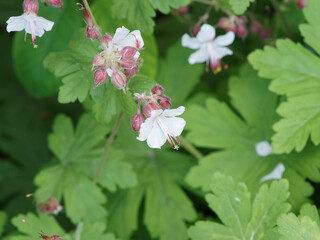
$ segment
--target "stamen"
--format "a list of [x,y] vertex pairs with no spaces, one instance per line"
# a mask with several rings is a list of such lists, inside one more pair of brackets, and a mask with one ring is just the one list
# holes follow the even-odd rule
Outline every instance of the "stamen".
[[178,140],[179,136],[175,136],[177,135],[169,129],[168,128],[166,124],[165,124],[161,118],[162,117],[157,116],[156,119],[157,122],[163,132],[166,136],[168,141],[173,148],[173,149],[178,150],[180,145],[180,140]]

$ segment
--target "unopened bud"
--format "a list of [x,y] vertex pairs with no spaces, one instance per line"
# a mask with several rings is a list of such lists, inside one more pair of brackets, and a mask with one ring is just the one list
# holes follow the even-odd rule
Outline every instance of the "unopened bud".
[[99,86],[99,85],[104,83],[106,80],[108,76],[105,69],[101,68],[101,69],[96,70],[94,74],[94,77],[95,87]]
[[38,13],[39,5],[38,0],[24,0],[23,6],[24,12],[25,13],[33,13],[37,14]]
[[178,10],[178,13],[182,15],[184,15],[188,14],[189,8],[189,6],[182,6],[184,7],[180,7]]
[[103,55],[103,53],[99,54],[97,54],[95,58],[94,57],[93,66],[101,66],[105,64],[106,60]]
[[122,57],[127,59],[131,58],[135,57],[134,56],[137,52],[137,48],[132,47],[128,46],[124,47],[121,51],[122,53]]
[[230,24],[232,25],[229,25],[226,29],[227,32],[232,31],[232,32],[236,32],[237,28],[235,24]]
[[64,240],[58,235],[52,235],[49,237],[53,240]]
[[197,26],[193,26],[190,30],[190,34],[195,37],[196,37],[199,31],[200,31],[200,27],[196,25]]
[[98,39],[100,37],[101,33],[100,27],[99,27],[95,25],[91,25],[87,24],[86,29],[86,33],[87,37],[91,39],[92,40]]
[[41,203],[40,202],[37,206],[40,211],[44,213],[52,213],[57,215],[63,208],[62,206],[58,204],[57,200],[53,198],[48,198],[45,202]]
[[140,60],[138,59],[137,59],[134,65],[133,66],[133,67],[126,69],[125,70],[125,74],[131,77],[135,76],[139,71],[140,64]]
[[151,93],[155,95],[160,96],[163,94],[164,90],[162,86],[158,85],[154,86],[151,90]]
[[131,126],[133,131],[137,132],[139,131],[141,126],[145,119],[144,115],[140,113],[138,113],[134,115],[133,116],[131,119]]
[[152,116],[151,115],[151,112],[154,110],[159,110],[160,108],[160,106],[158,104],[154,103],[150,103],[146,105],[143,110],[144,114],[148,117]]
[[47,2],[51,7],[62,8],[63,6],[63,1],[61,0],[47,0]]
[[248,32],[246,26],[242,25],[240,25],[239,27],[238,25],[237,31],[236,31],[239,36],[239,37],[244,38],[246,37]]
[[170,98],[169,98],[165,96],[161,96],[161,98],[159,100],[159,105],[162,107],[160,108],[167,109],[171,108],[171,102]]
[[257,20],[253,19],[251,22],[250,28],[251,32],[255,34],[259,34],[260,30],[261,32],[262,27],[261,25]]
[[114,86],[115,87],[120,90],[123,90],[125,93],[125,89],[128,83],[128,80],[125,74],[118,70],[116,70],[113,68],[112,76],[111,77],[111,81]]
[[298,8],[302,9],[306,7],[307,7],[307,5],[306,0],[297,0],[297,2],[296,3]]
[[122,59],[120,62],[121,67],[127,69],[133,68],[136,62],[135,60],[131,59]]
[[107,33],[103,35],[101,41],[101,42],[107,46],[109,43],[110,42],[112,41],[113,35],[109,33]]
[[228,27],[230,23],[229,19],[225,17],[221,17],[219,20],[218,24],[216,25],[219,27],[223,28],[227,28]]

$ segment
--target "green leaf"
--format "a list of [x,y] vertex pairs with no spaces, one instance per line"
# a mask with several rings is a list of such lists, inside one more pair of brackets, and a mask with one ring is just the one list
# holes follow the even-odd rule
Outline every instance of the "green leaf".
[[177,107],[184,104],[186,99],[190,93],[198,83],[204,69],[202,65],[197,64],[193,65],[190,65],[187,60],[190,53],[187,49],[181,46],[181,42],[180,41],[170,48],[169,48],[166,59],[162,59],[160,62],[159,70],[157,78],[159,84],[161,84],[165,89],[164,94],[171,97],[173,105]]
[[253,0],[229,0],[230,6],[231,4],[232,9],[235,14],[240,15],[244,13],[249,6],[251,2],[255,1]]
[[0,236],[1,236],[4,230],[4,229],[6,222],[7,218],[7,214],[3,211],[0,211]]
[[64,235],[66,235],[65,231],[63,230],[54,218],[54,217],[47,214],[41,214],[37,216],[32,213],[28,213],[26,214],[20,214],[12,219],[12,223],[19,231],[20,232],[24,234],[24,235],[13,236],[9,239],[12,240],[31,240],[38,239],[40,235],[37,231],[29,226],[23,222],[22,223],[22,219],[25,219],[26,222],[31,225],[35,228],[41,230],[45,235],[50,236],[56,234],[60,236],[64,239]]
[[83,230],[80,235],[82,240],[91,240],[95,239],[100,240],[116,240],[115,236],[112,234],[108,233],[104,233],[106,228],[105,224],[98,222],[94,223],[84,223]]
[[207,221],[198,221],[195,226],[190,227],[188,233],[192,240],[219,239],[265,239],[264,237],[272,231],[276,224],[278,214],[289,212],[290,206],[286,201],[289,195],[288,188],[288,182],[284,180],[272,182],[270,186],[262,185],[252,204],[250,194],[247,189],[246,185],[242,183],[236,184],[231,177],[227,177],[218,173],[214,175],[211,184],[211,190],[213,194],[206,194],[206,200],[210,207],[219,217],[223,224]]
[[268,90],[268,82],[258,77],[250,67],[246,66],[241,69],[239,77],[231,77],[229,84],[231,100],[232,106],[238,114],[225,104],[213,99],[208,99],[206,108],[194,105],[187,109],[184,117],[187,122],[186,128],[190,131],[186,138],[191,142],[200,147],[205,147],[217,150],[207,155],[199,161],[199,164],[191,169],[187,176],[186,180],[194,187],[201,187],[203,191],[208,191],[209,184],[213,172],[220,172],[232,176],[237,182],[245,182],[254,194],[259,189],[261,178],[269,173],[280,163],[284,164],[285,170],[283,177],[288,179],[290,184],[290,202],[296,210],[313,192],[312,186],[306,181],[306,177],[315,181],[320,181],[320,164],[319,157],[320,149],[310,145],[302,153],[292,153],[288,155],[278,155],[272,154],[264,157],[257,154],[254,146],[261,141],[270,141],[273,132],[270,126],[276,121],[277,117],[275,110],[277,103],[277,96]]
[[[28,92],[37,97],[49,96],[55,94],[61,84],[59,79],[55,78],[52,74],[42,67],[43,60],[50,52],[57,51],[61,51],[67,49],[67,45],[75,30],[79,28],[83,24],[81,18],[78,13],[73,9],[76,7],[74,0],[65,0],[63,9],[59,9],[48,7],[40,7],[39,15],[54,22],[54,25],[51,31],[45,33],[43,37],[37,39],[38,48],[34,49],[30,43],[31,39],[30,35],[27,36],[27,47],[24,43],[24,32],[18,32],[15,36],[13,48],[13,54],[15,70],[20,81],[28,91]],[[65,24],[67,23],[73,23],[71,24]]]
[[70,50],[63,52],[50,53],[44,60],[44,66],[49,70],[54,73],[56,77],[63,77],[62,81],[63,85],[60,87],[58,99],[60,103],[65,103],[74,102],[78,99],[81,103],[85,100],[88,94],[90,89],[93,88],[93,73],[90,72],[90,67],[92,63],[94,57],[97,52],[97,43],[92,41],[85,36],[84,28],[76,32],[70,42]]
[[[253,67],[259,71],[259,76],[272,79],[270,90],[282,95],[287,95],[287,101],[280,104],[280,106],[277,110],[282,119],[273,126],[276,132],[272,139],[272,144],[273,148],[276,153],[289,153],[294,149],[299,152],[305,147],[309,137],[316,146],[320,143],[320,129],[318,123],[320,119],[320,109],[319,100],[320,98],[319,89],[320,72],[319,67],[320,61],[319,57],[301,45],[292,42],[292,40],[278,40],[276,43],[276,48],[266,47],[262,50],[257,50],[249,55],[249,60]],[[310,24],[301,26],[301,30],[307,43],[316,50],[320,50],[317,36],[320,36],[320,29],[317,25],[318,14],[316,14],[320,9],[320,7],[317,1],[311,0],[308,4],[308,6],[304,13]]]

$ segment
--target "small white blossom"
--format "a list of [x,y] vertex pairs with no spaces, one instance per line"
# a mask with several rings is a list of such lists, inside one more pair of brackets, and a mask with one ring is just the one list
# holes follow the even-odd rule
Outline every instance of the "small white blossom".
[[264,181],[276,179],[281,179],[283,174],[285,170],[285,166],[281,163],[279,163],[273,170],[273,171],[260,179],[260,183],[264,182]]
[[176,150],[180,144],[178,139],[181,134],[186,123],[187,122],[183,119],[175,116],[181,115],[185,110],[185,109],[182,105],[176,109],[158,110],[153,110],[150,117],[146,119],[144,123],[142,123],[140,130],[139,136],[137,138],[138,140],[143,141],[147,140],[147,143],[150,148],[160,148],[167,140]]
[[[44,33],[45,31],[49,31],[53,28],[54,22],[44,19],[46,18],[40,17],[36,14],[32,12],[28,12],[30,13],[25,13],[20,16],[12,17],[10,17],[7,21],[7,28],[6,28],[8,32],[15,31],[21,31],[24,29],[26,33],[27,35],[27,33],[32,35],[32,42],[36,48],[35,42],[36,44],[36,36],[37,36],[41,37]],[[25,39],[26,41],[26,36]]]
[[208,24],[203,24],[201,27],[199,32],[196,37],[191,37],[187,34],[184,34],[182,38],[182,46],[191,48],[192,49],[199,49],[190,56],[188,60],[190,64],[200,63],[207,62],[207,66],[210,64],[212,71],[217,72],[221,70],[221,59],[225,56],[234,53],[229,49],[226,46],[231,44],[234,41],[235,35],[233,32],[229,32],[224,35],[215,38],[215,28]]
[[255,146],[255,150],[258,156],[264,157],[269,155],[272,154],[272,148],[268,141],[262,141],[258,143]]
[[135,30],[130,33],[130,30],[129,30],[123,26],[121,28],[117,28],[114,36],[113,37],[111,42],[110,43],[113,49],[115,49],[119,51],[123,48],[128,46],[138,48],[136,49],[141,49],[144,45],[143,38],[142,40],[141,34],[139,30]]

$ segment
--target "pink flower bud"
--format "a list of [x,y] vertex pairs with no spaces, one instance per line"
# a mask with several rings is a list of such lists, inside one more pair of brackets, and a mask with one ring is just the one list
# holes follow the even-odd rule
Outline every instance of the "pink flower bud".
[[103,36],[101,40],[102,43],[108,45],[110,41],[111,43],[113,36],[113,35],[109,33],[107,33],[104,35]]
[[101,31],[100,27],[99,27],[95,25],[93,25],[87,24],[86,29],[86,33],[87,37],[91,39],[92,40],[98,39],[101,35]]
[[190,30],[190,34],[195,37],[196,37],[199,31],[200,31],[200,27],[198,26],[193,26]]
[[158,104],[154,103],[150,103],[146,105],[143,110],[144,114],[148,117],[152,116],[151,115],[151,112],[154,110],[159,110],[160,108]]
[[306,0],[297,0],[297,2],[296,3],[298,8],[302,9],[306,7],[307,7],[307,5]]
[[63,1],[61,0],[47,0],[47,2],[51,7],[62,8],[63,6]]
[[239,37],[244,38],[246,37],[248,32],[246,26],[242,25],[240,25],[237,27],[237,31],[236,31],[239,36]]
[[115,68],[113,68],[112,71],[111,81],[114,86],[115,87],[120,90],[123,90],[125,93],[125,89],[128,83],[128,80],[125,74],[118,70],[115,70]]
[[96,70],[94,74],[94,81],[95,87],[99,86],[99,85],[104,83],[106,80],[108,76],[105,69],[103,68]]
[[106,60],[103,55],[103,53],[99,53],[101,54],[97,54],[95,58],[94,57],[93,66],[101,66],[105,64]]
[[58,235],[51,235],[50,237],[51,239],[49,240],[64,240]]
[[261,25],[257,20],[253,19],[252,19],[250,28],[252,33],[256,34],[260,34],[259,33],[262,27]]
[[139,113],[138,113],[134,115],[133,116],[131,119],[131,126],[133,131],[138,132],[140,129],[142,123],[144,122],[145,118],[143,114]]
[[235,24],[230,24],[232,25],[229,25],[226,29],[227,32],[232,31],[232,32],[236,32],[237,30],[237,28]]
[[184,7],[180,7],[178,10],[178,13],[182,15],[184,15],[188,14],[189,8],[189,6],[182,6]]
[[161,98],[159,100],[159,105],[162,107],[160,108],[167,109],[171,108],[171,102],[170,98],[169,98],[165,96],[161,96]]
[[136,62],[135,60],[131,59],[122,59],[120,62],[121,67],[126,69],[130,69],[133,68]]
[[121,51],[122,53],[122,57],[125,58],[130,59],[128,58],[133,58],[136,53],[137,53],[137,49],[133,47],[128,46],[124,47]]
[[230,23],[229,19],[225,17],[221,17],[219,20],[218,24],[216,25],[219,27],[223,28],[227,28],[228,27]]
[[24,0],[23,6],[24,12],[25,13],[33,13],[37,14],[38,13],[39,5],[38,0]]
[[139,71],[140,61],[139,59],[136,59],[136,61],[134,65],[133,66],[133,67],[126,69],[125,70],[125,74],[131,77],[135,76]]
[[49,213],[58,214],[63,208],[63,207],[59,205],[56,199],[52,198],[48,198],[45,202],[41,203],[40,202],[37,206],[40,211],[44,213]]
[[160,96],[163,94],[164,90],[162,86],[158,85],[154,86],[151,90],[151,93],[155,95]]

